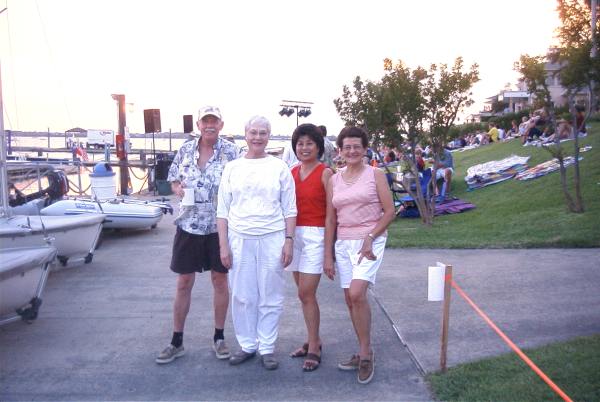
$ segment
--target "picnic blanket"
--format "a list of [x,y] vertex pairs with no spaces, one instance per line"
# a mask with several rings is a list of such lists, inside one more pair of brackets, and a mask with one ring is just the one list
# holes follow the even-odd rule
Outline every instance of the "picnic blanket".
[[466,211],[476,208],[474,204],[468,202],[460,199],[448,199],[435,204],[435,216],[450,214],[460,213]]
[[504,159],[496,161],[492,161],[472,166],[467,169],[467,174],[465,178],[469,191],[504,181],[509,179],[528,168],[527,163],[529,156],[523,157],[513,155]]
[[[468,202],[457,198],[452,199],[447,199],[435,204],[435,210],[434,215],[437,216],[442,215],[459,213],[476,208],[474,204]],[[397,214],[401,217],[412,218],[420,217],[419,211],[414,201],[404,203],[405,208]]]
[[[558,159],[554,158],[554,159],[544,162],[521,172],[516,175],[514,179],[522,181],[534,179],[539,177],[544,176],[552,172],[559,170],[560,166]],[[573,164],[575,160],[575,158],[571,156],[564,158],[564,166],[567,167]],[[579,159],[580,160],[584,159],[581,156]]]

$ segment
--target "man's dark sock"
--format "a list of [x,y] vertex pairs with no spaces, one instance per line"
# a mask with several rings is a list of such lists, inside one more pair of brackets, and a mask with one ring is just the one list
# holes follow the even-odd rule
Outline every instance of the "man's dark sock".
[[182,345],[183,341],[183,332],[173,332],[173,336],[172,339],[171,344],[176,347],[180,347]]
[[220,339],[224,339],[224,329],[221,329],[215,328],[215,332],[214,334],[213,341],[215,342]]

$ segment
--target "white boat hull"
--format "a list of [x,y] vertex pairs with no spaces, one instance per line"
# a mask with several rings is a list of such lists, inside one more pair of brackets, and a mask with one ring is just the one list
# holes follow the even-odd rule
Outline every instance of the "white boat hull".
[[45,286],[50,264],[56,255],[56,248],[48,246],[28,248],[0,249],[0,259],[3,263],[0,267],[0,325],[19,320],[25,320],[30,321],[36,318],[41,301],[41,295]]
[[70,258],[83,257],[86,263],[91,262],[102,228],[105,216],[100,214],[81,216],[33,216],[17,215],[6,218],[0,220],[0,249],[20,247],[38,247],[49,243],[57,249],[59,260],[64,266]]
[[155,227],[162,218],[163,214],[163,210],[159,207],[147,204],[122,202],[124,201],[120,200],[102,201],[98,202],[87,199],[67,199],[58,201],[40,211],[41,215],[83,215],[106,214],[106,219],[104,223],[104,228],[111,229],[136,229],[151,228]]

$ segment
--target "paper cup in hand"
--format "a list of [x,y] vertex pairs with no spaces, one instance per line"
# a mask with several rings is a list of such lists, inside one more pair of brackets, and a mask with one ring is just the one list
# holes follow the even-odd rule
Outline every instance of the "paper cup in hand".
[[194,189],[192,188],[184,188],[183,191],[184,191],[184,195],[182,199],[182,206],[193,206],[195,203]]

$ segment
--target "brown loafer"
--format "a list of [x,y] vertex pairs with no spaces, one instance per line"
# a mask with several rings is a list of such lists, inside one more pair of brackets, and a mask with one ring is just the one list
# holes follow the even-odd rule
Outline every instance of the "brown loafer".
[[274,370],[278,368],[278,362],[275,358],[273,353],[269,353],[261,356],[262,358],[262,363],[265,369],[270,370]]
[[256,352],[251,352],[251,353],[243,351],[244,350],[240,350],[236,352],[229,358],[229,364],[232,365],[238,365],[252,358],[256,355]]
[[358,370],[358,376],[357,376],[359,384],[368,384],[372,379],[374,375],[375,366],[374,355],[374,351],[371,351],[370,358],[368,359],[360,359]]

